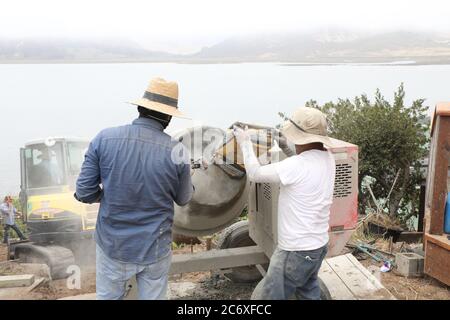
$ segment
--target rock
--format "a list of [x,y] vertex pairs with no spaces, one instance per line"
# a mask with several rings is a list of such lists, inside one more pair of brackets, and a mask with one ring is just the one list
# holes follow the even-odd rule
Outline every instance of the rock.
[[18,275],[0,276],[0,288],[22,287],[30,286],[34,283],[35,277],[33,274],[24,274],[22,275]]
[[196,237],[192,237],[174,233],[173,236],[173,242],[175,242],[177,244],[189,244],[187,245],[194,244],[201,244],[201,241]]
[[183,298],[192,295],[193,291],[197,288],[197,284],[192,282],[171,282],[173,283],[169,283],[169,288],[168,292],[167,297],[169,300]]

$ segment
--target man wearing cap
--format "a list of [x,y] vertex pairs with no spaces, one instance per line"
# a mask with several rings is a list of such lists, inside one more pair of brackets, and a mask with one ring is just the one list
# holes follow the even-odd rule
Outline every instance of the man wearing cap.
[[295,145],[295,155],[289,157],[282,161],[263,166],[260,165],[255,155],[249,133],[245,130],[235,127],[235,136],[242,150],[247,176],[252,181],[257,182],[280,183],[280,190],[278,204],[278,244],[271,258],[267,273],[255,292],[260,292],[253,298],[260,299],[290,299],[294,294],[301,299],[320,299],[320,289],[318,281],[318,271],[327,252],[330,207],[332,203],[335,173],[335,163],[333,155],[325,149],[324,145],[331,146],[332,142],[327,136],[327,126],[325,116],[317,109],[305,107],[301,107],[286,121],[281,129],[282,136]]
[[136,276],[139,299],[165,299],[168,281],[168,273],[171,261],[172,228],[174,212],[174,202],[181,206],[186,205],[191,199],[193,192],[191,180],[189,156],[186,149],[177,141],[172,140],[170,136],[163,132],[170,122],[172,117],[184,117],[178,108],[178,84],[159,78],[152,79],[142,98],[131,103],[137,107],[140,116],[129,125],[106,129],[100,132],[91,142],[77,182],[75,197],[80,201],[87,203],[100,202],[95,235],[97,245],[96,254],[96,287],[97,299],[122,299],[126,292],[126,283],[131,277]]

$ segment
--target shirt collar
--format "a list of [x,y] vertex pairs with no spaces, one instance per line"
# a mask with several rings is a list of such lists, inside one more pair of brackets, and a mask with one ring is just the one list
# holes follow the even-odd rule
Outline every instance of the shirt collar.
[[163,127],[158,121],[151,119],[143,117],[139,117],[133,121],[132,124],[133,125],[137,125],[141,126],[148,127],[161,131],[163,131],[164,128]]

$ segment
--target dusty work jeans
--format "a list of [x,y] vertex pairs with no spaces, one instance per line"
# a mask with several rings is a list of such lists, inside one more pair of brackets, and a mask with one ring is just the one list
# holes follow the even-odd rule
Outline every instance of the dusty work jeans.
[[260,288],[259,293],[252,298],[258,299],[281,300],[286,300],[294,297],[305,300],[320,300],[321,293],[318,278],[318,273],[323,260],[327,253],[327,245],[318,249],[307,251],[288,251],[282,250],[277,247],[272,255],[267,273],[264,278],[258,286]]
[[12,225],[6,224],[4,226],[4,234],[3,243],[8,243],[9,241],[9,230],[10,228],[14,230],[17,234],[21,240],[25,240],[26,238],[16,224]]
[[97,244],[96,249],[96,296],[98,300],[120,300],[124,298],[126,291],[126,286],[127,282],[131,277],[136,276],[139,300],[162,300],[166,299],[168,283],[168,274],[171,262],[171,253],[166,257],[156,263],[148,265],[142,265],[130,263],[126,263],[111,259],[103,251]]

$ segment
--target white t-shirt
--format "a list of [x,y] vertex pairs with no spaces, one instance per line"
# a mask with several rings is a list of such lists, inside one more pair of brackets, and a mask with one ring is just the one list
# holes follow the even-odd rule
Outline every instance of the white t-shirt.
[[288,251],[301,251],[317,249],[327,244],[329,238],[328,234],[330,210],[333,198],[335,174],[335,162],[333,154],[328,151],[312,150],[306,151],[277,163],[261,166],[255,155],[251,141],[245,141],[241,145],[247,176],[251,181],[262,183],[280,183],[280,190],[278,204],[278,245],[280,249]]
[[324,246],[329,240],[328,234],[330,210],[333,198],[335,171],[335,160],[331,152],[316,150],[310,150],[294,156],[275,164],[275,169],[281,181],[278,208],[278,245],[282,250],[293,251],[313,250]]

